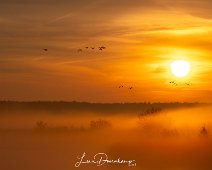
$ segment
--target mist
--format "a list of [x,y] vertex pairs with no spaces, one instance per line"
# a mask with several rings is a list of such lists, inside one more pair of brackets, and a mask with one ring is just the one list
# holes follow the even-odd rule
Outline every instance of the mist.
[[160,105],[149,105],[140,109],[136,109],[131,112],[128,110],[123,112],[122,109],[118,109],[111,114],[103,109],[97,110],[92,109],[85,111],[74,109],[68,109],[59,111],[50,109],[27,109],[24,107],[12,111],[8,108],[6,112],[1,111],[0,118],[0,169],[34,170],[39,169],[43,170],[50,169],[60,170],[71,169],[76,169],[75,164],[83,153],[86,153],[86,157],[91,159],[96,153],[105,153],[111,158],[133,159],[137,161],[135,167],[129,167],[125,164],[107,164],[100,167],[94,164],[88,165],[82,165],[77,169],[85,169],[89,168],[96,169],[125,169],[166,170],[174,169],[199,170],[210,170],[212,167],[211,158],[211,137],[212,121],[211,117],[212,105],[197,105],[177,107],[159,107]]

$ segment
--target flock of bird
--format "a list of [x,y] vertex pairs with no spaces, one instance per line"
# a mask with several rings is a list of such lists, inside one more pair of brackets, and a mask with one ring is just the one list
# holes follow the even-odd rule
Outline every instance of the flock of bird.
[[[127,87],[123,85],[118,86],[119,89],[126,87],[127,88],[130,90],[134,89],[134,87],[133,86]],[[180,84],[176,83],[176,81],[170,81],[169,83],[173,86],[178,86]],[[185,83],[186,86],[190,86],[190,83]]]
[[[170,81],[169,84],[173,86],[178,86],[178,83],[175,81]],[[88,49],[95,50],[96,48],[97,47],[90,47],[86,46],[85,49],[88,50]],[[106,47],[105,46],[101,46],[97,48],[100,50],[101,51],[106,49]],[[135,87],[130,86],[132,87],[126,87],[130,90],[131,90]],[[83,49],[79,49],[76,51],[80,52],[83,52]],[[46,48],[45,48],[42,50],[46,52],[49,50]],[[125,88],[123,87],[125,86],[121,85],[117,88],[121,89],[119,88]],[[190,83],[185,83],[186,86],[190,86]]]
[[[101,51],[105,50],[107,48],[105,46],[93,47],[87,47],[89,46],[85,47],[86,50],[90,49],[93,50],[97,49]],[[76,51],[80,52],[83,52],[83,49],[81,48]]]
[[[178,82],[177,84],[176,81],[170,81],[169,84],[171,84],[173,86],[178,86]],[[190,83],[185,83],[186,86],[190,86]]]
[[178,84],[174,81],[170,81],[169,83],[173,86],[178,86]]
[[[126,86],[121,85],[117,88],[121,89],[119,88],[124,88]],[[130,90],[131,90],[135,87],[129,86],[131,87],[126,87]]]
[[[118,86],[119,89],[126,87],[127,88],[130,90],[134,89],[134,87],[133,86],[127,87],[123,85]],[[169,83],[173,86],[178,86],[180,84],[176,83],[176,81],[170,81]],[[190,86],[190,83],[185,83],[186,86]]]
[[[101,51],[105,50],[107,48],[104,46],[94,47],[90,47],[86,46],[88,47],[84,47],[87,51],[89,49],[93,50],[97,49]],[[84,49],[80,48],[76,50],[79,52],[83,52],[83,50]],[[45,48],[42,50],[46,52],[49,50],[46,48]]]

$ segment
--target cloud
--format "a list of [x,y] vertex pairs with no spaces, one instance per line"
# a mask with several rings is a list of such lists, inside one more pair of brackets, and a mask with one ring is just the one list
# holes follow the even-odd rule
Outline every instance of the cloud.
[[[61,90],[66,82],[66,90],[75,86],[78,91],[82,90],[79,85],[85,82],[89,84],[91,91],[93,87],[100,91],[104,88],[98,86],[98,82],[112,86],[111,82],[120,80],[127,81],[136,81],[137,84],[146,80],[153,79],[155,83],[159,87],[165,86],[157,79],[162,79],[165,74],[166,70],[161,66],[174,55],[173,51],[179,49],[187,50],[189,55],[196,55],[195,57],[210,62],[209,53],[207,59],[202,51],[210,50],[211,38],[210,22],[211,15],[210,11],[212,4],[209,0],[202,1],[192,0],[180,0],[176,1],[170,0],[68,0],[1,0],[0,5],[0,49],[1,53],[0,58],[0,74],[7,78],[10,82],[5,82],[5,88],[9,83],[17,81],[20,82],[19,87],[22,83],[22,79],[33,82],[29,86],[40,88],[45,85],[46,89],[49,89],[48,81],[55,85],[55,89],[57,89],[57,82],[65,81],[61,86]],[[101,52],[97,51],[90,51],[81,53],[77,53],[77,49],[87,46],[98,46],[103,45],[107,46],[106,50]],[[151,90],[148,84],[143,85],[147,90]],[[49,49],[47,53],[42,52],[44,47]],[[78,96],[86,99],[86,95]],[[25,74],[31,75],[25,79]],[[105,89],[111,90],[105,85]],[[195,53],[197,51],[202,54]],[[17,78],[17,74],[21,79]],[[4,82],[4,78],[0,81]],[[165,91],[167,87],[163,87]]]
[[212,14],[211,10],[212,6],[212,1],[210,0],[201,0],[203,1],[197,0],[179,0],[175,1],[169,0],[161,0],[164,4],[175,10],[176,10],[190,14],[194,16],[203,18],[208,19],[212,19]]
[[157,67],[154,71],[153,69],[153,73],[159,73],[159,74],[167,72],[165,71],[167,70],[163,67]]

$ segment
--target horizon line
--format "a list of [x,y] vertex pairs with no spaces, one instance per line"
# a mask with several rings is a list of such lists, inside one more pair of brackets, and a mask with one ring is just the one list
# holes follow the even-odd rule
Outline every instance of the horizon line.
[[50,102],[53,103],[79,103],[96,104],[212,104],[212,103],[208,102],[196,102],[198,101],[191,102],[181,101],[165,102],[159,102],[161,101],[153,102],[147,101],[131,102],[96,102],[82,101],[78,101],[72,100],[74,101],[58,100],[27,100],[29,101],[23,100],[0,100],[0,103],[7,102],[25,103],[39,103],[37,102],[44,103]]

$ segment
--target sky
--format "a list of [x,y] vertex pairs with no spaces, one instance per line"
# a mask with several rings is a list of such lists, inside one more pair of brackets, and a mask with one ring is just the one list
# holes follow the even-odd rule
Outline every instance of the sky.
[[[211,50],[212,44],[212,0],[206,0],[133,0],[50,0],[0,0],[0,96],[0,100],[17,100],[22,101],[45,100],[83,101],[94,102],[188,102],[212,102],[211,78],[212,68],[212,54]],[[177,78],[170,72],[170,64],[176,60],[187,60],[191,66],[191,72],[185,78]],[[168,82],[175,81],[179,85],[173,86]],[[104,50],[98,50],[98,46],[106,46]],[[94,51],[89,47],[95,47]],[[44,51],[45,47],[49,51]],[[77,51],[82,48],[82,52]],[[129,87],[134,87],[130,91]],[[121,85],[125,86],[119,89]]]

